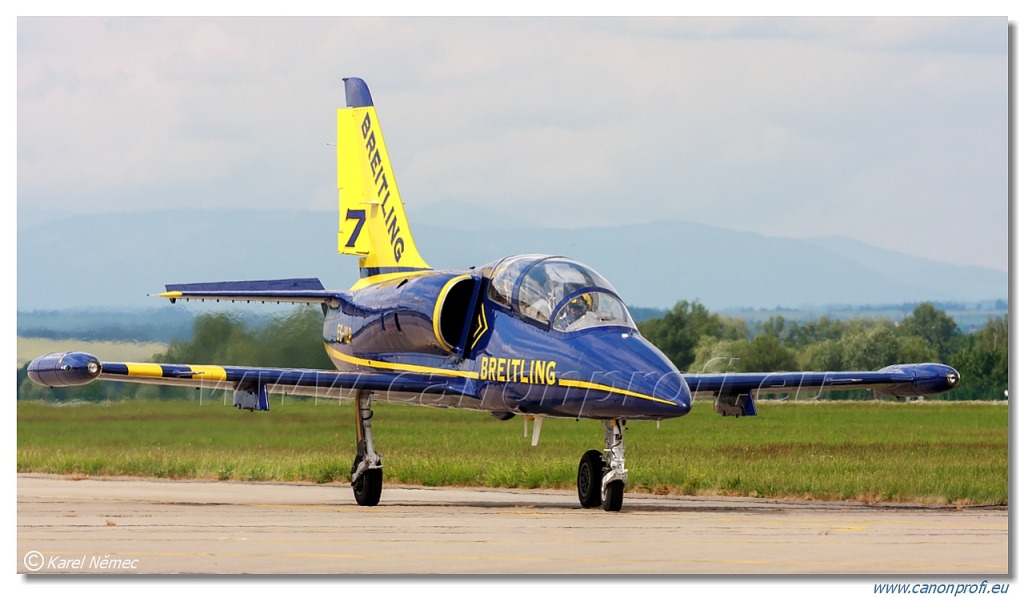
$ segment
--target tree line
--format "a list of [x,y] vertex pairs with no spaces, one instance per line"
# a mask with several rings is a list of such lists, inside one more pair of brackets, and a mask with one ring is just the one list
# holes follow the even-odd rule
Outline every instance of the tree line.
[[[875,370],[894,363],[941,362],[955,367],[963,377],[959,387],[937,398],[957,400],[999,400],[1008,387],[1009,349],[1007,317],[994,318],[976,332],[965,335],[945,312],[928,303],[919,304],[910,316],[899,322],[883,319],[836,320],[825,317],[802,324],[776,316],[754,327],[741,319],[714,314],[697,301],[681,301],[665,314],[639,323],[640,333],[662,350],[682,372],[816,371]],[[164,353],[153,356],[155,362],[333,369],[323,349],[321,310],[307,306],[255,326],[226,312],[202,314],[194,320],[191,338],[173,340]],[[122,383],[105,382],[67,389],[43,389],[30,383],[24,366],[18,372],[18,399],[28,399],[104,401],[125,398],[169,398],[194,396],[195,390]],[[832,396],[849,398],[853,393],[837,393]]]
[[697,301],[679,301],[667,314],[639,323],[641,333],[664,352],[680,370],[688,372],[742,372],[874,370],[896,363],[940,362],[950,365],[961,373],[961,386],[937,398],[960,400],[1002,400],[1008,387],[1009,347],[1007,316],[992,318],[978,331],[964,335],[953,319],[930,303],[919,304],[908,317],[899,322],[885,319],[862,319],[838,320],[822,317],[815,321],[800,323],[775,316],[752,328],[745,320],[714,314]]
[[[322,337],[323,315],[317,307],[305,306],[283,315],[253,324],[252,319],[226,312],[213,312],[198,315],[194,320],[190,338],[172,340],[164,353],[155,354],[151,360],[158,363],[177,363],[231,365],[254,365],[272,367],[334,369],[324,350]],[[18,370],[18,399],[38,399],[58,401],[79,400],[91,402],[137,398],[154,398],[165,399],[195,397],[195,389],[107,381],[91,383],[80,387],[50,389],[37,386],[27,379],[27,364]]]

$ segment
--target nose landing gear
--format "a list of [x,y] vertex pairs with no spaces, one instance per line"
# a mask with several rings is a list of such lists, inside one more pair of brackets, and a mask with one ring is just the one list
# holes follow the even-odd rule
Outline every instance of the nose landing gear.
[[625,466],[623,435],[625,420],[618,419],[605,422],[605,445],[604,456],[600,451],[594,450],[587,451],[580,460],[577,479],[578,497],[583,508],[593,508],[600,505],[607,511],[621,511],[624,488],[629,473]]

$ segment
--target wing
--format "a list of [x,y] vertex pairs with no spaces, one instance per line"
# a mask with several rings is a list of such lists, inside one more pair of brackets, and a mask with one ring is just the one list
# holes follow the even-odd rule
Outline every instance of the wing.
[[866,389],[884,393],[895,397],[928,395],[944,392],[955,387],[961,378],[954,368],[941,364],[925,363],[892,365],[876,371],[754,373],[696,374],[683,374],[694,396],[714,396],[716,400],[716,410],[726,415],[756,415],[753,398],[759,393],[802,392],[809,393],[808,398],[815,397],[824,391]]
[[97,380],[104,380],[234,391],[234,405],[246,409],[269,410],[268,393],[335,398],[350,397],[354,391],[369,391],[407,402],[410,397],[429,395],[435,398],[430,403],[436,403],[437,396],[460,397],[475,397],[476,393],[471,380],[463,378],[406,372],[396,374],[341,372],[327,370],[173,364],[104,362],[89,354],[81,352],[49,353],[32,361],[28,368],[28,377],[38,384],[53,387],[79,386]]

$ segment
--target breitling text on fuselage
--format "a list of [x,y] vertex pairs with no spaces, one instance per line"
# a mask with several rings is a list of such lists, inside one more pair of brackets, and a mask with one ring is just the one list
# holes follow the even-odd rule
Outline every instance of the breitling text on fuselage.
[[556,381],[556,361],[516,358],[494,357],[485,356],[480,358],[480,379],[485,381],[508,382],[516,382],[526,384],[540,384],[553,385]]

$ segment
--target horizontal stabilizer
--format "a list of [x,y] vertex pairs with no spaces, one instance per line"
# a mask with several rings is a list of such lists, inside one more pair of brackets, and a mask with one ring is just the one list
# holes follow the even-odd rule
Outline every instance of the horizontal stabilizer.
[[213,300],[282,303],[325,303],[331,305],[336,304],[338,300],[335,294],[325,289],[318,278],[297,278],[293,279],[259,280],[249,281],[231,281],[207,283],[166,284],[166,292],[154,295],[169,299],[173,302],[179,299],[186,300]]

